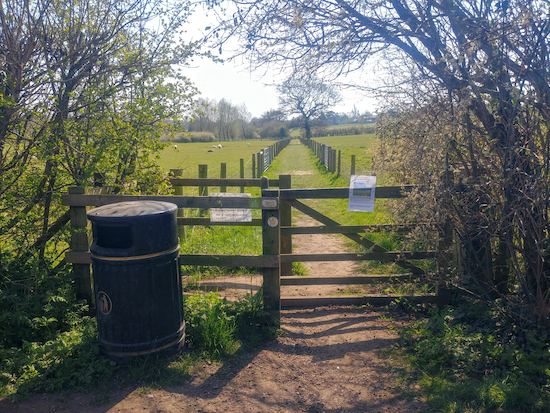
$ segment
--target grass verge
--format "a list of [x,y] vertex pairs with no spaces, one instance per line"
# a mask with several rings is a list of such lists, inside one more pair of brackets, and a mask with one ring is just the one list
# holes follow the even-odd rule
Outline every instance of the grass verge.
[[454,307],[446,307],[440,310],[433,308],[429,318],[422,318],[398,330],[400,343],[385,355],[403,363],[402,378],[405,387],[417,389],[414,393],[425,399],[434,411],[449,413],[530,412],[550,412],[550,352],[548,348],[548,334],[534,324],[521,326],[517,323],[503,322],[503,314],[482,303],[464,302]]

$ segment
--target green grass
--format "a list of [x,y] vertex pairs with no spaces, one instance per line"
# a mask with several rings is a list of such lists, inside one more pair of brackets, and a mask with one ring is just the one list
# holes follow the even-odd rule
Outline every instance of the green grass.
[[430,318],[421,319],[399,329],[399,346],[388,353],[405,364],[406,370],[403,376],[404,385],[422,389],[415,395],[425,399],[434,411],[451,413],[530,412],[550,412],[550,354],[548,350],[548,333],[535,325],[511,325],[503,319],[501,313],[481,303],[464,303],[438,311],[434,309]]
[[[184,169],[184,177],[193,178],[198,177],[198,164],[208,164],[208,177],[213,178],[220,178],[221,163],[226,163],[227,173],[227,178],[236,178],[240,177],[240,159],[243,159],[245,164],[245,178],[252,178],[252,155],[255,154],[274,143],[274,141],[268,140],[262,141],[239,141],[202,143],[177,143],[177,150],[171,145],[163,149],[158,160],[158,164],[167,172],[171,169]],[[222,149],[212,148],[213,145],[218,145],[218,143],[222,144]],[[207,152],[212,149],[216,152]]]

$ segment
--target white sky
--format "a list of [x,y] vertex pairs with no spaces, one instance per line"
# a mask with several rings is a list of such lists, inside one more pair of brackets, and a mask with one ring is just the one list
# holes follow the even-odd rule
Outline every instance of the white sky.
[[[236,105],[244,103],[253,117],[258,117],[267,111],[278,107],[276,83],[281,81],[281,76],[274,71],[250,72],[247,68],[245,62],[233,62],[215,63],[209,59],[197,58],[188,67],[182,69],[182,73],[192,81],[201,93],[201,97],[216,100],[226,99]],[[354,106],[361,112],[367,111],[376,112],[376,101],[356,91],[348,90],[341,90],[342,103],[332,109],[337,112],[350,113]],[[201,38],[201,31],[214,20],[199,9],[200,13],[196,13],[189,19],[188,36],[187,40]]]

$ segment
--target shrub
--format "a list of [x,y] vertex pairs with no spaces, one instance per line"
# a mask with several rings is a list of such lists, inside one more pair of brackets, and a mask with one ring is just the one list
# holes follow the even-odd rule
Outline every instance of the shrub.
[[348,126],[335,128],[319,127],[313,128],[312,133],[312,137],[318,137],[341,136],[357,135],[366,134],[376,134],[376,127],[372,126],[358,125],[354,125],[352,126]]
[[40,266],[31,260],[23,263],[16,258],[2,256],[0,260],[0,348],[19,347],[25,342],[33,342],[44,343],[55,338],[60,332],[67,331],[75,324],[88,309],[87,304],[80,302],[76,302],[68,269],[64,269],[60,271],[51,271],[49,265]]
[[44,343],[24,341],[20,348],[9,348],[0,349],[0,398],[17,392],[36,391],[59,391],[86,387],[112,377],[116,369],[114,364],[100,355],[95,320],[85,317],[78,325],[65,332],[60,333],[53,339]]
[[211,132],[190,132],[186,133],[178,133],[171,135],[163,136],[162,140],[167,142],[176,143],[191,143],[212,142],[216,141],[215,135]]

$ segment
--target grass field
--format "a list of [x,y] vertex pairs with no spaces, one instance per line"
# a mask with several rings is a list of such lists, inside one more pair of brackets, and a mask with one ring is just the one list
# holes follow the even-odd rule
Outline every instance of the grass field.
[[[271,140],[265,140],[261,141],[242,141],[199,143],[178,143],[176,150],[172,144],[160,152],[159,165],[167,172],[171,169],[184,169],[184,177],[193,178],[198,177],[198,164],[207,164],[209,171],[208,177],[212,178],[220,176],[220,163],[226,163],[227,173],[227,178],[238,178],[240,169],[240,159],[244,159],[245,167],[245,178],[252,178],[252,155],[257,153],[275,142]],[[212,148],[212,146],[222,144],[222,149]],[[215,152],[208,152],[211,148]]]

